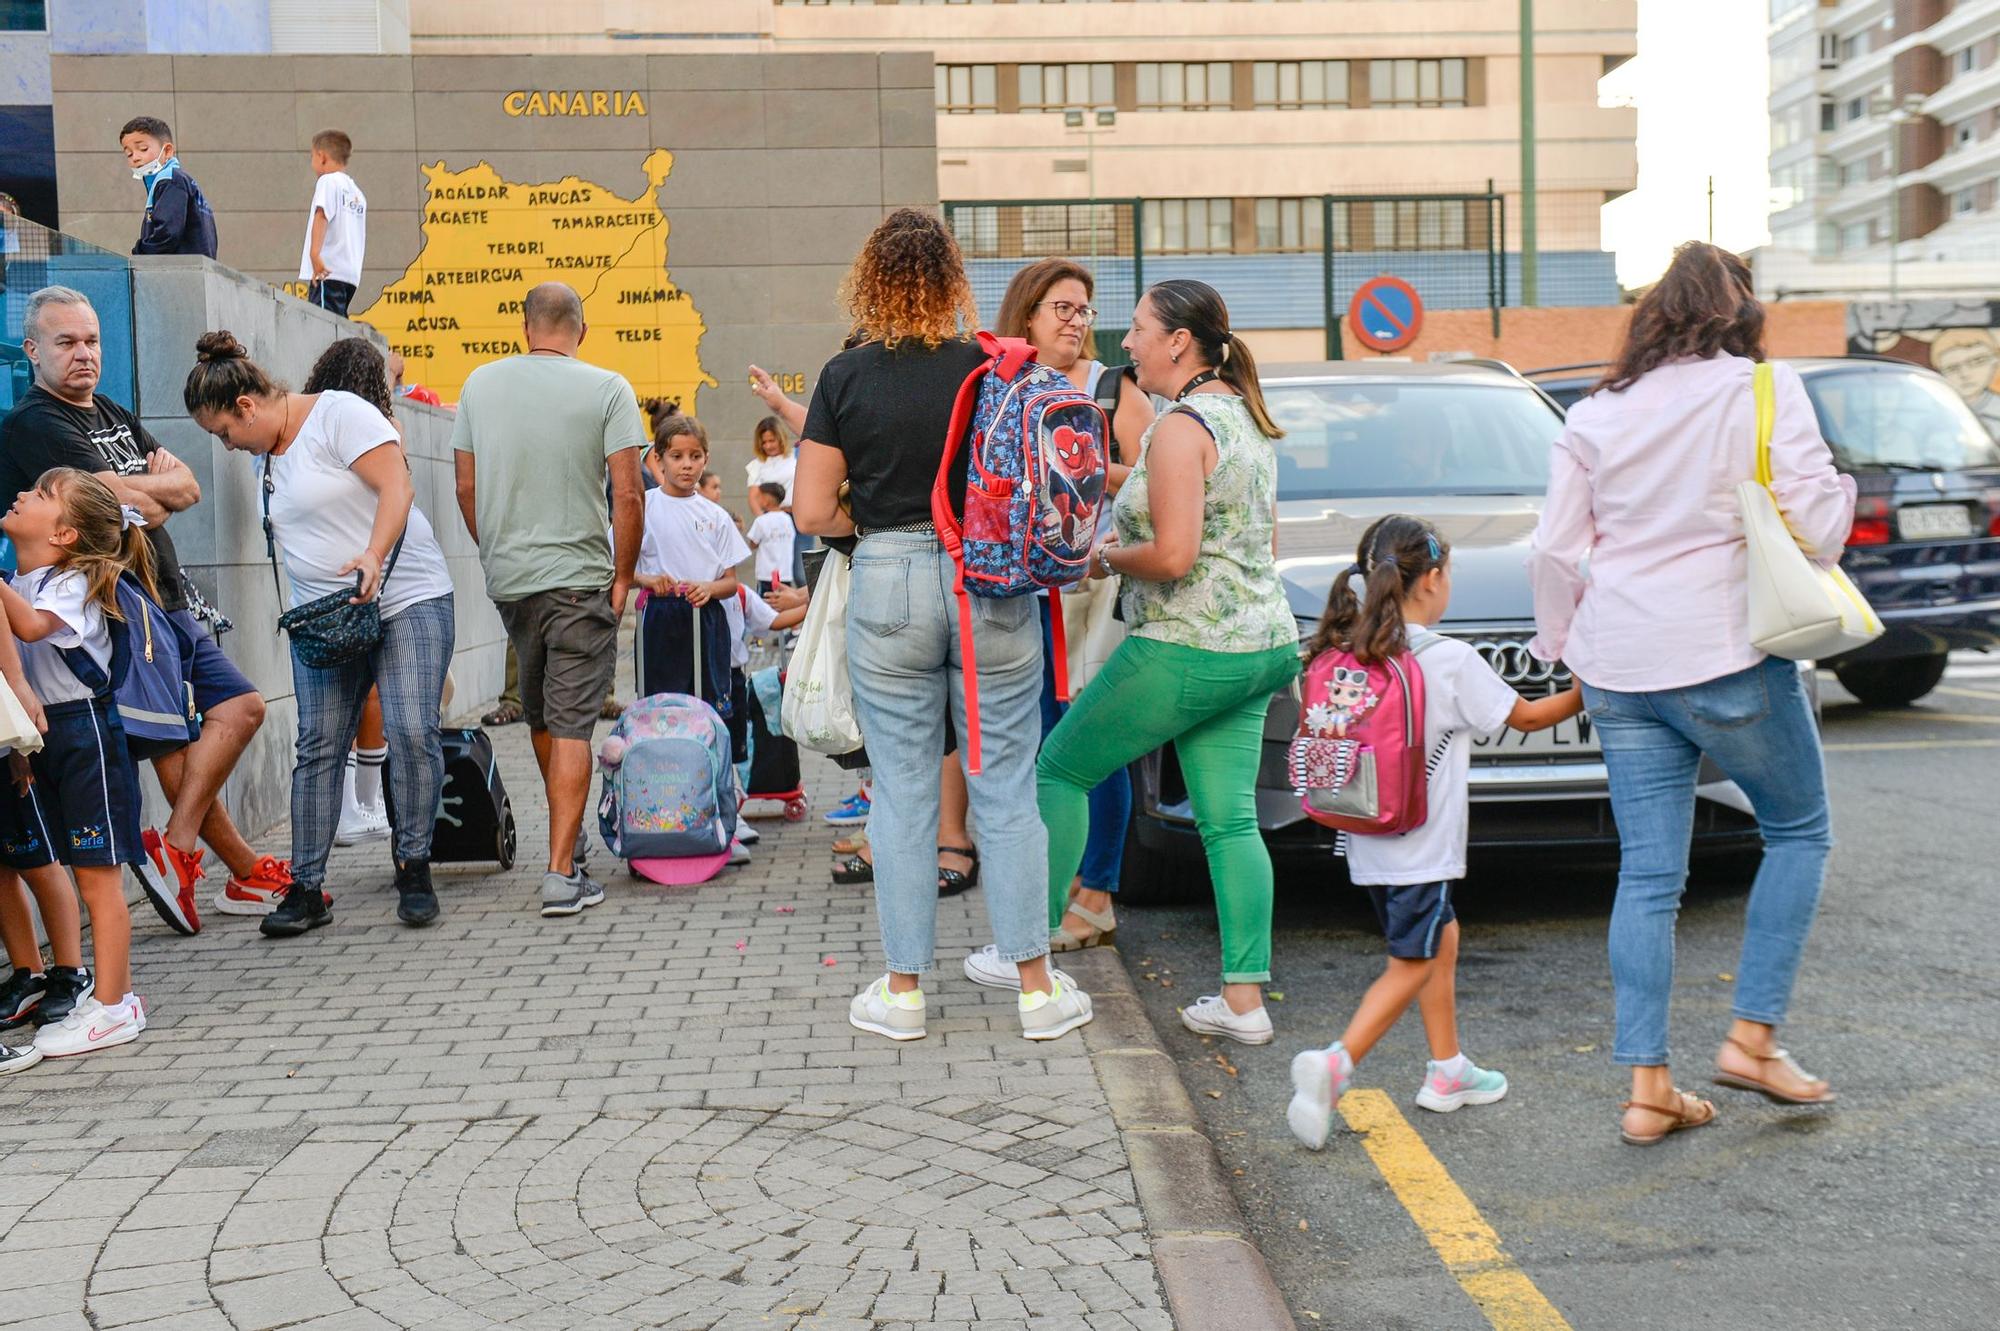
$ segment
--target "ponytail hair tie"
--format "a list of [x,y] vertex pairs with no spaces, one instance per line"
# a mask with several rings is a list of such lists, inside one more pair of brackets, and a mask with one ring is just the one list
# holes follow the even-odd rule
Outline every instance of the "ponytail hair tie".
[[1233,335],[1225,332],[1220,351],[1220,363],[1226,365],[1230,359],[1231,349],[1230,341]]
[[120,504],[121,530],[128,530],[134,528],[144,528],[149,525],[142,512],[130,504]]

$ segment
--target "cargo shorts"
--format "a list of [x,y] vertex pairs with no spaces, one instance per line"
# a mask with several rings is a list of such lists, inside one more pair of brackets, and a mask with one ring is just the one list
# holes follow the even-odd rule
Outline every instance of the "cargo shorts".
[[616,670],[617,619],[607,588],[549,590],[515,601],[495,603],[518,660],[520,698],[529,728],[558,738],[589,740],[614,681]]

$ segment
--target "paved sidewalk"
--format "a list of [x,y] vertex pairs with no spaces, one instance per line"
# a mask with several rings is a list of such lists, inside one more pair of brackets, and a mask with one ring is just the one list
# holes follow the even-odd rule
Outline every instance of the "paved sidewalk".
[[1013,995],[967,984],[957,958],[986,939],[982,892],[943,903],[927,1040],[898,1046],[848,1027],[846,1003],[880,965],[869,889],[830,887],[824,809],[847,791],[843,773],[808,759],[816,806],[805,824],[762,819],[755,863],[693,890],[644,885],[596,851],[608,901],[572,921],[542,921],[533,909],[546,824],[523,728],[494,733],[521,827],[521,864],[440,869],[444,919],[426,932],[396,924],[385,844],[335,852],[336,924],[301,941],[263,941],[251,920],[213,914],[197,939],[175,938],[147,914],[135,916],[135,967],[151,1023],[137,1044],[0,1079],[0,1326],[90,1329],[459,1328],[812,1328],[818,1331],[964,1327],[1171,1331],[1128,1160],[1082,1039],[1036,1044],[1019,1039]]

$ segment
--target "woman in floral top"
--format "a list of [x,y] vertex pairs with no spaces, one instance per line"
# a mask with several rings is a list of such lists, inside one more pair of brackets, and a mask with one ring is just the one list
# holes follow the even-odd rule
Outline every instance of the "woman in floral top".
[[1141,458],[1114,502],[1114,531],[1094,554],[1092,576],[1124,578],[1124,615],[1130,634],[1047,739],[1038,764],[1038,802],[1048,830],[1051,924],[1058,922],[1088,834],[1087,792],[1111,772],[1173,740],[1215,884],[1224,953],[1222,994],[1203,998],[1181,1013],[1188,1029],[1257,1045],[1273,1039],[1260,988],[1269,979],[1273,874],[1256,818],[1255,783],[1268,698],[1299,672],[1298,635],[1274,562],[1277,428],[1266,411],[1250,349],[1229,331],[1227,308],[1213,287],[1178,279],[1153,286],[1138,304],[1124,345],[1143,389],[1175,401],[1146,434]]

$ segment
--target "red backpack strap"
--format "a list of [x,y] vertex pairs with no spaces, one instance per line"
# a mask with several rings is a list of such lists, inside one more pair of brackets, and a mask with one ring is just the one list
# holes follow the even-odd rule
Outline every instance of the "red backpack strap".
[[1067,664],[1066,635],[1060,588],[1051,588],[1047,594],[1050,613],[1053,678],[1056,697],[1060,703],[1068,703],[1072,701]]

